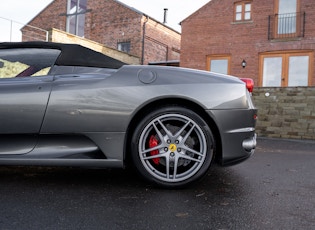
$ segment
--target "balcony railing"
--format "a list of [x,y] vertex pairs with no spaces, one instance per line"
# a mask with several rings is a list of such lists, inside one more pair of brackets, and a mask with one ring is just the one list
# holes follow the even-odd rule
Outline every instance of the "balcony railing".
[[295,38],[304,37],[305,29],[305,12],[297,12],[295,13],[279,14],[271,15],[269,16],[268,23],[268,38],[269,40],[276,39],[284,39]]

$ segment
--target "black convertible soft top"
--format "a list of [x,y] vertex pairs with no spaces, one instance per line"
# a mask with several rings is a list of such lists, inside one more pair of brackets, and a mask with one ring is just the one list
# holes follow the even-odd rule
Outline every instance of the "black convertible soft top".
[[86,66],[91,67],[110,68],[117,69],[127,64],[120,61],[90,49],[77,44],[69,44],[46,42],[41,42],[37,41],[35,42],[8,42],[0,43],[0,49],[26,48],[35,48],[52,49],[56,49],[61,51],[61,53],[54,64],[61,66]]

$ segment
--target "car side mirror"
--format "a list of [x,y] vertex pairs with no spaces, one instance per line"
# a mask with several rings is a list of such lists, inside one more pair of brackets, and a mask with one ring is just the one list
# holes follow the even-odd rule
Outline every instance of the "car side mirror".
[[3,68],[4,66],[4,62],[0,61],[0,68]]

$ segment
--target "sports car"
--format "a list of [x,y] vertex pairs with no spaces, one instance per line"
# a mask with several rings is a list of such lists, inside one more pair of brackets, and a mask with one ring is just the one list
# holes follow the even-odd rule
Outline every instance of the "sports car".
[[142,65],[129,65],[105,55],[79,45],[44,42],[19,42],[15,43],[0,43],[0,165],[28,165],[96,167],[94,168],[132,166],[148,181],[160,186],[172,188],[185,186],[202,178],[206,173],[212,163],[224,166],[241,162],[253,154],[256,144],[255,128],[257,111],[250,98],[254,83],[249,79],[241,79],[231,76],[204,71],[177,67]]

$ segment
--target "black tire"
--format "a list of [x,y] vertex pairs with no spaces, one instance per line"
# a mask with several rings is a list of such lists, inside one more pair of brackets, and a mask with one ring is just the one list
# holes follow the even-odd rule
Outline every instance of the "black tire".
[[215,145],[213,136],[209,127],[202,117],[193,111],[183,107],[177,106],[168,106],[159,108],[151,112],[144,116],[137,126],[133,134],[131,146],[133,163],[141,175],[146,179],[160,186],[171,188],[183,187],[196,181],[202,177],[209,169],[213,156]]

